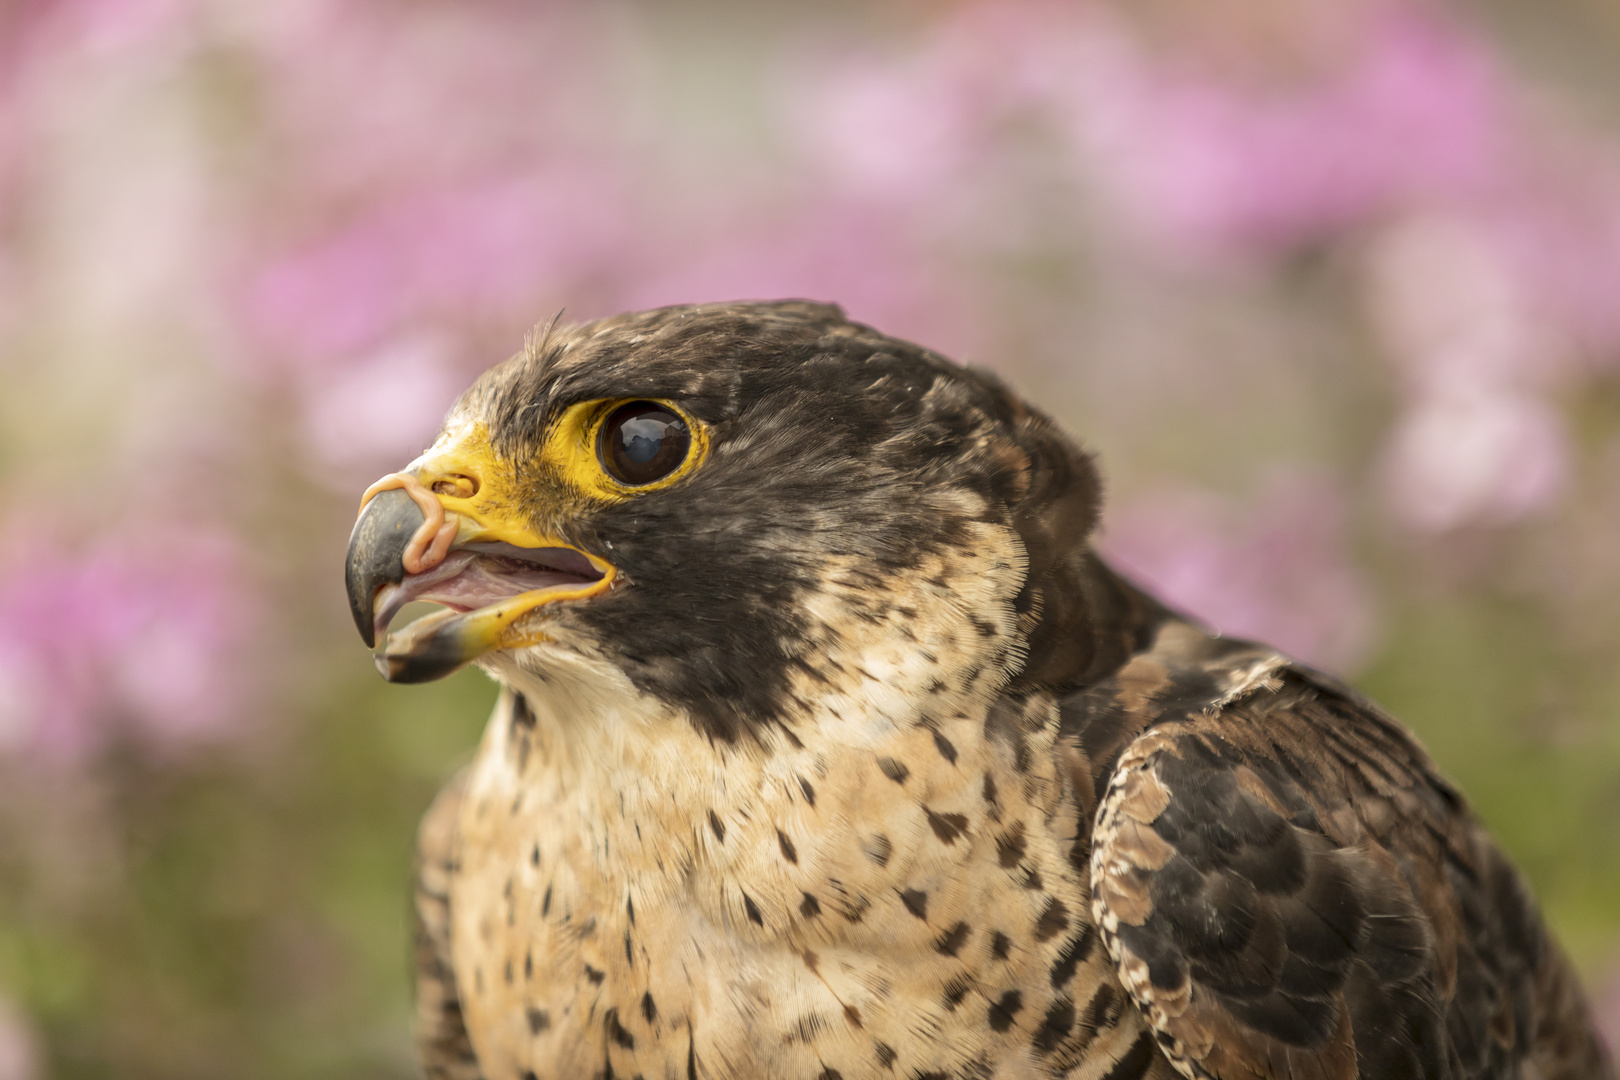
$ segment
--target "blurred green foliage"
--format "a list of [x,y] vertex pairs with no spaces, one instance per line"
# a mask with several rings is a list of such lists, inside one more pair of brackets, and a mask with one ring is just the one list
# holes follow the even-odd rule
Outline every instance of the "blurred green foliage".
[[130,758],[107,769],[119,779],[109,816],[119,826],[108,847],[121,864],[119,877],[73,910],[54,909],[29,887],[11,855],[0,925],[0,980],[30,1004],[55,1055],[51,1075],[125,1078],[250,1077],[384,1077],[412,1073],[407,1016],[410,867],[415,824],[453,765],[468,756],[494,698],[494,684],[473,670],[421,688],[380,687],[358,647],[350,674],[337,678],[295,733],[250,769],[230,760],[168,769]]

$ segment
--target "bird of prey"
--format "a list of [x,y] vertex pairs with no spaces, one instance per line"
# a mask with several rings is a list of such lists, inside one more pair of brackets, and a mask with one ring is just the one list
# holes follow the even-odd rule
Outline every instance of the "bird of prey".
[[445,606],[391,636],[376,662],[391,681],[419,682],[476,662],[504,688],[475,757],[430,808],[418,837],[416,1022],[426,1073],[450,1080],[947,1080],[1169,1080],[1403,1080],[1407,1078],[1585,1080],[1611,1076],[1577,981],[1518,876],[1407,729],[1350,688],[1263,645],[1214,635],[1113,573],[1091,548],[1101,489],[1093,460],[1050,421],[988,375],[848,320],[836,306],[791,301],[672,307],[548,331],[465,391],[430,449],[368,492],[347,554],[348,597],[368,645],[412,599]]

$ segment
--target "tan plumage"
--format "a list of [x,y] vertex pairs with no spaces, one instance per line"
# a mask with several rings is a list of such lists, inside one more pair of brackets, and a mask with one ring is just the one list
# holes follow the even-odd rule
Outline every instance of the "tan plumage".
[[[1049,423],[985,377],[846,321],[835,309],[795,303],[667,309],[560,332],[486,377],[456,406],[446,430],[477,431],[492,449],[487,465],[446,443],[413,467],[433,490],[528,492],[465,510],[484,536],[526,520],[539,538],[612,564],[614,576],[522,616],[469,622],[521,628],[526,638],[489,638],[478,661],[506,686],[476,757],[423,822],[418,890],[418,1022],[428,1074],[447,1077],[1095,1078],[1605,1077],[1577,985],[1513,873],[1407,732],[1351,692],[1263,647],[1213,638],[1118,579],[1089,550],[1098,492],[1092,464]],[[697,428],[706,454],[665,486],[604,487],[548,431],[598,398],[607,417],[625,400],[663,402]],[[455,617],[390,654],[388,672],[438,671],[465,639]],[[351,596],[367,597],[374,554],[351,551]]]

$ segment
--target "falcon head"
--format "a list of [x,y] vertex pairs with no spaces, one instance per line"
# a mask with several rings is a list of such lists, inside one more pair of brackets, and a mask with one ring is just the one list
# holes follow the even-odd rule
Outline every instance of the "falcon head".
[[1071,683],[1115,661],[1135,643],[1111,640],[1106,629],[1135,594],[1100,569],[1086,542],[1097,515],[1098,480],[1090,460],[1047,419],[1010,394],[991,376],[850,321],[834,306],[793,301],[670,307],[551,331],[481,377],[454,405],[436,442],[417,460],[372,487],[351,537],[346,576],[353,615],[369,646],[411,599],[445,605],[388,638],[376,662],[390,681],[421,682],[475,661],[504,683],[616,680],[681,710],[713,738],[730,740],[775,724],[789,731],[808,714],[855,705],[899,719],[920,700]]

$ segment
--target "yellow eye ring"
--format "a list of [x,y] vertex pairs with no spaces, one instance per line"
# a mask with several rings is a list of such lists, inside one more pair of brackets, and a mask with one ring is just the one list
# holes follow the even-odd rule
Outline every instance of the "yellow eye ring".
[[[613,398],[581,403],[567,408],[555,423],[543,452],[577,489],[588,494],[614,501],[670,487],[691,474],[706,458],[710,444],[709,428],[672,400],[650,398]],[[618,469],[621,475],[615,476],[612,467],[616,456],[603,443],[610,433],[621,435],[619,461],[632,467]],[[616,433],[609,428],[620,421],[643,422],[631,431],[630,445],[623,444],[623,424]],[[647,443],[658,443],[659,429],[676,437],[673,444],[649,447]],[[634,465],[651,465],[656,459],[657,465],[643,473],[648,479],[638,484]],[[685,452],[677,458],[670,449],[681,449]],[[679,433],[668,431],[678,425]]]

